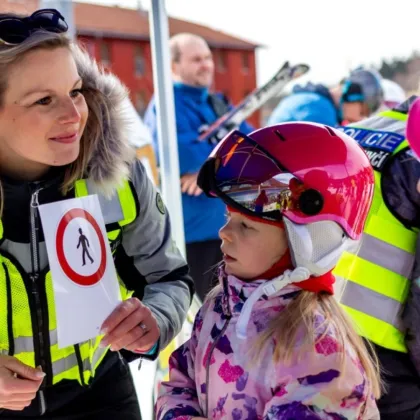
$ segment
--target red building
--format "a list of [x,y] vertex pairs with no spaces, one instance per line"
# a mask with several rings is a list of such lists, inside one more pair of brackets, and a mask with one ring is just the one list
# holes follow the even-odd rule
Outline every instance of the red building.
[[[132,100],[139,113],[143,113],[153,93],[153,85],[151,51],[148,16],[147,12],[117,7],[111,7],[85,3],[74,3],[74,18],[78,39],[95,58],[116,75],[128,86]],[[215,64],[215,74],[214,89],[223,92],[235,103],[239,102],[256,87],[256,76],[255,51],[258,45],[201,25],[173,18],[169,18],[169,27],[171,35],[182,32],[189,32],[202,36],[208,43],[214,54]],[[38,0],[0,0],[0,12],[30,13],[38,8]],[[258,127],[259,116],[256,112],[249,121]]]

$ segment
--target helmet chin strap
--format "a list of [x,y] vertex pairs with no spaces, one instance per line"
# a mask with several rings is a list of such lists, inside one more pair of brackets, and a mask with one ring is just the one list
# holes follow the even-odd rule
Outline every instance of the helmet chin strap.
[[311,275],[310,271],[303,267],[299,267],[292,270],[286,270],[282,275],[264,283],[260,284],[246,301],[243,307],[236,326],[236,333],[238,338],[243,339],[247,338],[248,325],[254,304],[264,295],[268,296],[268,297],[273,295],[291,283],[297,283],[309,279]]

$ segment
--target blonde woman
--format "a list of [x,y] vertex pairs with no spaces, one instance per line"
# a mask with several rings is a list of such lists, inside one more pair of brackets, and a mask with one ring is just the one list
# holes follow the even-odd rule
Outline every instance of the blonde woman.
[[[58,11],[44,9],[26,17],[0,15],[0,180],[1,186],[0,251],[0,400],[1,418],[96,419],[140,419],[140,412],[127,361],[139,357],[155,358],[179,331],[190,303],[192,284],[186,264],[172,241],[169,217],[159,195],[149,181],[141,164],[133,160],[126,132],[127,126],[123,110],[127,92],[115,77],[103,74],[89,57],[66,37],[67,24]],[[37,205],[98,193],[120,282],[120,289],[124,300],[103,324],[101,337],[62,349],[58,349],[54,298],[45,243]]]
[[[220,284],[208,297],[196,318],[191,339],[174,352],[170,360],[170,379],[163,383],[157,405],[157,420],[189,420],[198,418],[286,420],[295,419],[379,419],[375,400],[380,394],[380,384],[377,366],[334,297],[334,277],[331,272],[344,251],[360,239],[373,194],[374,177],[367,156],[350,137],[329,127],[308,123],[286,123],[256,131],[247,136],[235,130],[224,138],[201,169],[198,180],[201,188],[210,196],[219,197],[228,206],[227,222],[220,232],[224,259],[220,275]],[[263,206],[255,203],[261,189],[265,189],[268,200]],[[279,207],[271,204],[280,197]]]

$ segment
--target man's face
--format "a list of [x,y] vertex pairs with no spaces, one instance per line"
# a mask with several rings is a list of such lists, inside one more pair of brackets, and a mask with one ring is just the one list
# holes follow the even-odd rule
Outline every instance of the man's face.
[[180,61],[172,63],[172,69],[175,80],[176,80],[187,85],[198,87],[210,87],[213,81],[214,69],[214,64],[211,51],[204,41],[194,39],[187,42],[180,47],[181,52],[179,60]]
[[342,106],[343,119],[348,123],[355,123],[364,119],[368,117],[370,113],[368,107],[364,103],[360,102],[345,102]]

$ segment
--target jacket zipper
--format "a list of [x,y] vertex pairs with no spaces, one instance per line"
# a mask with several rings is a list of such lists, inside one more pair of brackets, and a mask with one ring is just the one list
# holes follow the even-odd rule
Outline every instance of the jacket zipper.
[[222,337],[226,330],[230,322],[231,318],[229,317],[226,322],[219,334],[214,341],[212,346],[209,352],[208,357],[206,363],[206,396],[205,413],[205,417],[208,418],[209,393],[209,385],[210,367],[210,363],[213,352],[220,338]]
[[79,344],[75,344],[74,347],[76,357],[78,365],[79,372],[81,383],[83,387],[87,387],[88,386],[85,381],[84,378],[84,368],[82,359],[81,355],[80,346]]
[[7,321],[8,337],[9,345],[8,356],[14,356],[15,349],[14,348],[13,322],[13,313],[12,296],[10,276],[6,266],[3,262],[2,264],[6,279],[7,307]]
[[[38,346],[39,361],[42,368],[43,372],[48,372],[46,364],[45,343],[43,332],[44,326],[44,320],[38,284],[40,276],[38,234],[39,221],[38,208],[39,205],[38,196],[42,188],[36,190],[32,193],[30,207],[31,244],[32,272],[30,276],[32,288],[32,295],[35,304],[34,323],[34,343]],[[45,379],[38,392],[40,407],[40,415],[43,415],[46,411],[47,407],[44,393],[45,383]]]

